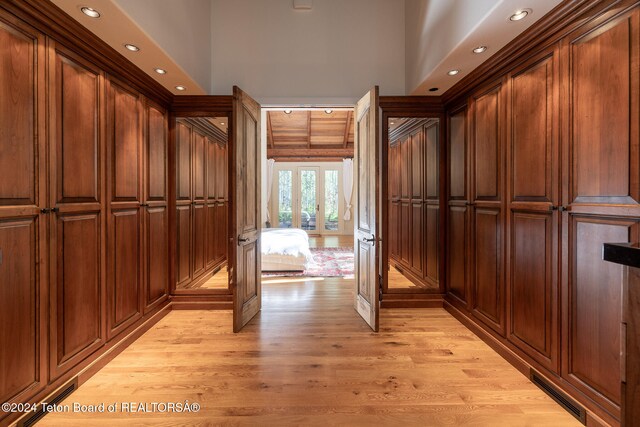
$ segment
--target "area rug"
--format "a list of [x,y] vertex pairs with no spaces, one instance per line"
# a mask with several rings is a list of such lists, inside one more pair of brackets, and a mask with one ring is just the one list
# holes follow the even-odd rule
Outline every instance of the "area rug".
[[310,248],[311,252],[313,256],[313,260],[304,272],[263,272],[262,277],[338,277],[353,278],[354,272],[354,255],[353,248],[349,247],[328,247],[324,248]]

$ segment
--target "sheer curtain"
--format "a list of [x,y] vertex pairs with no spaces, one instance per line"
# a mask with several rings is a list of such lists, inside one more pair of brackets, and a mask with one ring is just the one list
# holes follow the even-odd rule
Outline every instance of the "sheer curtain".
[[343,217],[344,221],[349,221],[351,218],[351,207],[352,209],[351,201],[353,185],[353,159],[343,159],[343,190],[345,201],[345,213]]
[[267,210],[266,208],[267,222],[269,223],[271,222],[270,213],[270,202],[272,190],[274,166],[275,160],[273,159],[267,159],[267,198],[266,202]]

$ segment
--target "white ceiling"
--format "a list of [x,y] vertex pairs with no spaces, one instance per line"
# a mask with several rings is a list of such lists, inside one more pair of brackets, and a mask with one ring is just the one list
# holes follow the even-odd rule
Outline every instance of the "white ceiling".
[[[371,85],[379,84],[384,95],[440,95],[562,1],[560,0],[315,0],[311,11],[293,11],[291,0],[145,0],[51,0],[58,6],[174,93],[179,94],[229,94],[234,83],[240,85],[264,103],[274,105],[297,104],[301,105],[350,104]],[[520,8],[530,8],[533,12],[523,21],[511,22],[508,17]],[[91,6],[103,14],[99,19],[88,18],[79,11],[81,6]],[[129,52],[122,46],[126,43],[133,43],[141,48],[140,53]],[[480,44],[489,47],[484,54],[474,54],[471,50]],[[460,73],[453,77],[446,75],[450,69],[460,69]],[[153,71],[157,66],[169,72],[162,76]],[[178,92],[175,85],[187,86],[187,91]],[[438,92],[428,92],[431,87],[439,88]],[[367,41],[375,46],[366,48]]]

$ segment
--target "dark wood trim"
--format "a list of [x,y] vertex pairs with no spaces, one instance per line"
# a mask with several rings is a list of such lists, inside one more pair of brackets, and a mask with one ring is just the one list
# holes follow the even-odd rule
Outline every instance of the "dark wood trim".
[[347,149],[350,131],[352,127],[353,111],[354,110],[350,110],[348,113],[347,120],[344,133],[343,142],[343,147]]
[[191,126],[199,131],[203,134],[213,139],[221,145],[227,145],[227,135],[220,129],[216,126],[211,123],[207,120],[203,118],[193,117],[184,117],[177,120],[187,124]]
[[401,115],[400,117],[420,117],[427,116],[434,113],[443,113],[445,107],[440,96],[380,96],[380,108],[385,112],[390,113],[394,112]]
[[[176,116],[183,117],[205,117],[226,115],[231,119],[233,96],[227,96],[191,95],[179,95],[172,98],[171,110]],[[230,129],[230,124],[228,124],[228,129]]]
[[269,149],[267,153],[267,158],[273,158],[279,161],[293,161],[289,159],[296,158],[302,159],[309,158],[325,159],[326,162],[326,158],[340,158],[353,157],[354,153],[354,148],[315,148],[311,149],[307,148],[279,148],[277,149]]

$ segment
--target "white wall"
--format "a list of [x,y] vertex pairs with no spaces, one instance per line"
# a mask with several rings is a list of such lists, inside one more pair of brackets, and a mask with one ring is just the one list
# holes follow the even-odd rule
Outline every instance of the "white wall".
[[371,86],[378,84],[383,95],[403,95],[405,91],[405,59],[404,0],[314,0],[312,11],[297,11],[292,8],[292,0],[212,0],[212,88],[214,94],[230,94],[234,83],[265,105],[306,104],[353,105]]
[[211,63],[210,59],[211,45],[211,0],[113,0],[128,15],[178,64],[208,93],[211,88]]
[[406,64],[405,68],[406,76],[406,93],[410,95],[438,65],[474,28],[500,1],[491,0],[406,0],[405,10],[406,16]]

